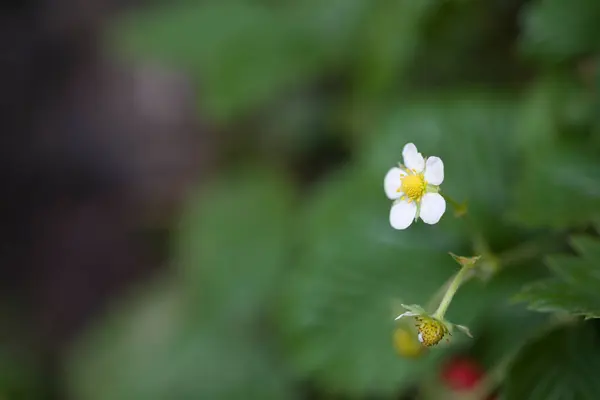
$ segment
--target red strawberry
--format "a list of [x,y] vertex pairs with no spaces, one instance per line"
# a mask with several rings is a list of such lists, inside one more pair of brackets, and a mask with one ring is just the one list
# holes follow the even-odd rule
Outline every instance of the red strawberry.
[[442,378],[448,387],[455,391],[466,391],[474,388],[484,375],[484,370],[478,363],[470,359],[464,358],[455,358],[448,363],[442,370]]

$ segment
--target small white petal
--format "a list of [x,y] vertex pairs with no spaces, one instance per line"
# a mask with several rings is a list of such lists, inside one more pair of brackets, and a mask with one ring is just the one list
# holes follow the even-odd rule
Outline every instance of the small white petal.
[[424,158],[421,153],[419,153],[416,147],[413,143],[409,143],[404,146],[402,154],[403,154],[404,164],[406,167],[417,172],[422,172],[425,166]]
[[402,230],[408,228],[414,220],[416,215],[417,209],[415,202],[408,203],[407,201],[402,200],[392,206],[390,213],[390,222],[391,226],[395,229]]
[[398,320],[404,317],[410,317],[419,315],[419,314],[412,312],[406,312],[402,314],[395,318],[395,320]]
[[424,176],[426,181],[430,184],[438,186],[443,182],[444,178],[444,166],[442,160],[438,157],[433,156],[428,158],[426,162],[426,166]]
[[421,332],[419,332],[418,337],[419,342],[423,343],[423,337]]
[[384,179],[384,190],[388,198],[393,200],[397,199],[401,197],[403,193],[398,191],[401,185],[400,177],[407,174],[399,168],[395,167],[388,171]]
[[436,224],[440,220],[446,209],[446,203],[444,198],[438,193],[426,193],[423,197],[421,201],[420,213],[420,217],[425,223],[430,224]]

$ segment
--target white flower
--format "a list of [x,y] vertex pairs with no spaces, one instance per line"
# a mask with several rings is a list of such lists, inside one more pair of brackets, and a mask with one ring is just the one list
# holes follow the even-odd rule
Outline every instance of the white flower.
[[396,229],[405,229],[420,217],[426,224],[437,224],[446,210],[446,201],[439,193],[439,186],[444,180],[444,168],[442,160],[438,157],[432,157],[424,158],[413,143],[407,143],[402,150],[404,165],[400,165],[389,170],[384,179],[384,189],[387,196],[394,201],[390,214],[390,225]]

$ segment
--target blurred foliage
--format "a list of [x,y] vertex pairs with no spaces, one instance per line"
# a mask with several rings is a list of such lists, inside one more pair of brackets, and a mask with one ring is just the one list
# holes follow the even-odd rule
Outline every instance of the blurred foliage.
[[[593,371],[600,353],[593,320],[546,329],[552,318],[509,301],[517,292],[533,309],[597,317],[600,309],[598,271],[600,246],[594,226],[600,213],[600,124],[597,95],[600,84],[596,63],[600,46],[600,2],[594,0],[558,1],[403,0],[193,1],[148,7],[121,16],[109,33],[121,57],[161,62],[186,71],[198,89],[198,113],[219,127],[228,166],[192,196],[173,240],[173,269],[115,302],[110,311],[79,338],[66,359],[67,383],[73,398],[80,400],[364,398],[397,398],[401,393],[433,381],[443,360],[466,351],[491,369],[513,356],[500,387],[505,399],[592,399],[597,391]],[[381,190],[384,173],[401,158],[402,145],[412,140],[424,154],[441,156],[447,169],[443,190],[468,206],[468,217],[457,220],[449,211],[436,227],[419,223],[402,233],[391,229],[388,222],[389,203]],[[401,358],[394,350],[396,302],[427,304],[457,268],[448,251],[463,255],[482,254],[492,267],[488,279],[473,279],[459,291],[449,310],[451,321],[472,326],[475,341],[455,336],[450,344],[423,353],[422,358]],[[566,250],[570,238],[579,255],[546,256]]]
[[511,366],[504,393],[504,397],[508,399],[547,399],[551,398],[560,399],[595,399],[598,391],[598,381],[592,372],[600,364],[600,349],[598,348],[597,331],[586,324],[575,326],[565,326],[551,331],[527,344],[516,358]]
[[600,267],[600,241],[584,236],[571,238],[573,245],[581,255],[578,257],[570,255],[552,256],[547,261],[548,265],[554,273],[554,277],[538,282],[524,288],[517,298],[521,300],[530,302],[530,307],[536,310],[548,312],[555,312],[560,311],[579,316],[583,316],[587,319],[600,317],[600,300],[597,290],[600,278],[598,271]]
[[22,318],[16,313],[15,309],[21,313],[25,310],[20,309],[6,298],[4,303],[0,310],[0,319],[2,326],[2,332],[0,336],[0,399],[33,400],[39,398],[45,388],[45,384],[41,366],[33,348],[23,344],[31,341],[32,334],[26,331]]
[[598,35],[600,35],[600,27],[597,23],[600,13],[600,4],[593,0],[578,0],[571,2],[567,8],[561,0],[537,0],[527,6],[522,15],[523,27],[523,36],[520,44],[526,53],[549,64],[569,61],[575,57],[593,54],[599,50]]

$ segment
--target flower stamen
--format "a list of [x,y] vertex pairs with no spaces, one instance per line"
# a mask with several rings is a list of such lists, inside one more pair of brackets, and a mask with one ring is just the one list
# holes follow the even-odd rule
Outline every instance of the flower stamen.
[[425,181],[423,174],[410,174],[400,178],[401,182],[401,186],[399,190],[406,194],[409,202],[414,201],[416,202],[420,200],[423,195],[425,194],[427,186],[427,181]]
[[439,343],[449,332],[443,323],[435,319],[421,316],[422,317],[415,317],[417,322],[416,326],[419,332],[419,340],[423,345],[428,347],[433,346]]

